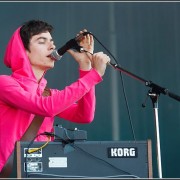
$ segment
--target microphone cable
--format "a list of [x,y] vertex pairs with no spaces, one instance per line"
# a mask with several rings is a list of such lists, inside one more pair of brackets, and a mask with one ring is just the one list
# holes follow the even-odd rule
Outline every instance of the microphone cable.
[[[121,70],[120,73],[121,81],[122,85],[123,93],[125,99],[126,109],[127,107],[128,116],[130,123],[131,130],[132,132],[133,138],[136,142],[136,139],[133,125],[131,115],[129,106],[127,97],[125,88],[124,83],[124,81]],[[122,66],[118,64],[118,62],[114,56],[98,39],[95,35],[90,32],[86,32],[86,34],[91,34],[98,43],[107,51],[114,60],[116,63],[115,67],[116,65],[119,65],[120,67]],[[113,68],[114,66],[111,65],[111,63],[107,63],[112,66]],[[83,50],[85,51],[83,52],[89,52],[87,51]]]

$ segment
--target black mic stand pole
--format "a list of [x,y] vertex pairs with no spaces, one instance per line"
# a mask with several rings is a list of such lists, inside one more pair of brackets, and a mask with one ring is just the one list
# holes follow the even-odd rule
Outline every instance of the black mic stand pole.
[[119,65],[118,64],[114,64],[110,62],[108,64],[114,68],[121,71],[122,72],[132,77],[137,80],[141,81],[141,82],[145,83],[145,85],[151,88],[149,91],[148,95],[149,95],[152,101],[154,112],[155,121],[156,139],[156,144],[157,158],[158,172],[159,178],[162,178],[162,172],[161,157],[160,140],[159,126],[158,113],[158,98],[160,95],[160,93],[164,93],[162,94],[167,95],[172,98],[178,101],[180,101],[180,96],[177,95],[171,92],[167,89],[160,86],[156,84],[151,81],[148,81],[130,72],[123,68],[119,67]]

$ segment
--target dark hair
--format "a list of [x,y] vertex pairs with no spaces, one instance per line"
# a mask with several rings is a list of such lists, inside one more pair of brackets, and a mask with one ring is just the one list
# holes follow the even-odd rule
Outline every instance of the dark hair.
[[49,24],[43,21],[37,20],[31,20],[29,21],[24,23],[20,29],[20,35],[23,43],[26,50],[29,50],[29,43],[32,36],[45,32],[47,32],[47,31],[51,33],[52,33],[53,27]]

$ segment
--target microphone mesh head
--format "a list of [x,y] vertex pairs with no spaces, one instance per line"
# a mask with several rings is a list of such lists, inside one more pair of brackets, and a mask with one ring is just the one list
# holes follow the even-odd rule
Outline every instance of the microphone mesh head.
[[63,57],[59,55],[57,51],[58,50],[53,50],[53,51],[50,56],[51,56],[52,59],[56,61],[61,59]]

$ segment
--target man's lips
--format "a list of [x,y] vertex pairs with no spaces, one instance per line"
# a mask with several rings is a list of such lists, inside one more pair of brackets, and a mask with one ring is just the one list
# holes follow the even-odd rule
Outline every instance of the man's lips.
[[52,56],[51,55],[50,53],[47,57],[52,59],[53,60]]

